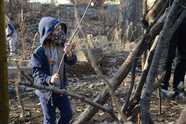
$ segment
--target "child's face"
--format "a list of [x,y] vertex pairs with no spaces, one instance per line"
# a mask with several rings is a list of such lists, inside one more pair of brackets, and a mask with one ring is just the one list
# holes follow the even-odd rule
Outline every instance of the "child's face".
[[61,45],[65,43],[66,39],[66,38],[63,27],[61,26],[63,25],[58,25],[54,31],[53,31],[51,35],[51,39],[54,43],[59,45],[60,43]]
[[58,25],[54,31],[53,30],[52,35],[57,33],[62,30],[62,26],[60,25]]

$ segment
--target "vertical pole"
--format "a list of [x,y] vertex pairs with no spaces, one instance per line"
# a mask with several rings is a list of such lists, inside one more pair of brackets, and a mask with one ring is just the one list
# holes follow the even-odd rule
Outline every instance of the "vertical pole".
[[9,107],[8,90],[8,71],[7,62],[6,49],[6,45],[5,28],[5,22],[4,24],[5,15],[4,0],[0,0],[0,30],[1,28],[0,33],[0,124],[8,124],[9,112]]

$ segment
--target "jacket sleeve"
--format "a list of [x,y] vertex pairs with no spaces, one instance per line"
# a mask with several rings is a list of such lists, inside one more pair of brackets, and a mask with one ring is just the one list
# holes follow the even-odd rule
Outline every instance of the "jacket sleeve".
[[12,24],[8,24],[7,27],[7,37],[9,37],[13,34],[15,29],[14,28]]
[[48,86],[50,83],[51,76],[49,75],[45,72],[44,71],[43,66],[42,66],[44,63],[41,57],[34,53],[32,56],[30,61],[31,69],[35,82],[35,83]]
[[73,52],[71,57],[69,57],[65,54],[64,60],[67,65],[72,65],[76,63],[77,61],[77,57]]

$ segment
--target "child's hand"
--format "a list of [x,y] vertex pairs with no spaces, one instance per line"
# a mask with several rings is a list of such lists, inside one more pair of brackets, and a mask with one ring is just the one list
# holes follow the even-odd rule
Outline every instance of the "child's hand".
[[70,57],[72,56],[72,51],[71,53],[72,45],[68,43],[66,43],[65,46],[64,50],[67,56]]
[[51,84],[55,84],[59,81],[60,77],[59,74],[55,73],[52,77],[50,81]]

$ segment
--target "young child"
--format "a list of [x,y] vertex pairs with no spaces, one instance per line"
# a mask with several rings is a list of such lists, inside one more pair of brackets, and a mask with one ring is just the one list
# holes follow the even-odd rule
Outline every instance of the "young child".
[[7,42],[9,42],[10,55],[8,56],[14,56],[15,54],[15,44],[17,40],[18,36],[17,38],[17,34],[16,31],[14,27],[10,22],[10,20],[6,15],[5,18],[6,32]]
[[[69,44],[65,44],[66,39],[67,27],[65,24],[58,20],[54,18],[50,17],[45,17],[40,20],[39,24],[40,42],[41,45],[36,49],[32,55],[30,62],[32,72],[34,79],[34,83],[41,85],[44,85],[50,87],[54,87],[64,89],[66,89],[67,80],[65,68],[65,64],[64,63],[71,65],[76,63],[77,59],[76,55],[71,52],[71,45]],[[41,90],[36,90],[36,94],[38,95],[43,111],[44,117],[44,124],[68,124],[72,117],[72,110],[68,96],[50,92],[49,91]],[[64,52],[65,52],[64,60],[60,69],[60,70],[58,75],[57,72],[59,65],[61,59]],[[60,112],[60,117],[57,121],[56,119],[56,108],[58,108]]]

